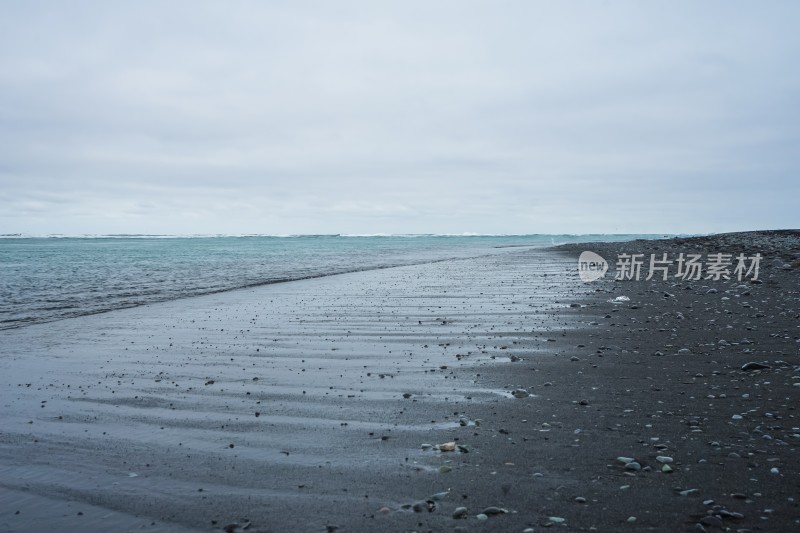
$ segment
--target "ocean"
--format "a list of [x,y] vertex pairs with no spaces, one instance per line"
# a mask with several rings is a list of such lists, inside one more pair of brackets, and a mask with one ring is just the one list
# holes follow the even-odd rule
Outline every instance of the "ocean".
[[61,236],[36,237],[18,236],[0,236],[0,330],[162,301],[259,285],[348,272],[499,253],[509,247],[525,246],[542,247],[566,243],[662,237],[647,235],[404,235],[190,236],[121,235],[67,237]]

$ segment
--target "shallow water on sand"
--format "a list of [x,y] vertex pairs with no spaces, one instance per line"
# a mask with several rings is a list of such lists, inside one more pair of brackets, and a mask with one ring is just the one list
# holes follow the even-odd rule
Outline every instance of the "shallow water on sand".
[[[444,236],[434,235],[374,236],[320,235],[298,236],[214,236],[186,237],[136,235],[132,236],[64,237],[0,237],[0,329],[130,307],[148,303],[257,285],[355,271],[498,253],[510,247],[523,246],[541,247],[559,243],[609,240],[609,235]],[[627,240],[638,236],[623,235],[612,237],[616,240]]]

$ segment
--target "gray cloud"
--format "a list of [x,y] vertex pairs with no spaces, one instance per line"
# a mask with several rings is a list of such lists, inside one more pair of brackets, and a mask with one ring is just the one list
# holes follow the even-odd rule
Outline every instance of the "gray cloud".
[[796,67],[800,38],[792,26],[800,12],[795,3],[703,2],[272,2],[68,2],[2,4],[0,16],[0,232],[294,233],[299,232],[697,232],[795,226],[800,113],[796,102],[800,81]]

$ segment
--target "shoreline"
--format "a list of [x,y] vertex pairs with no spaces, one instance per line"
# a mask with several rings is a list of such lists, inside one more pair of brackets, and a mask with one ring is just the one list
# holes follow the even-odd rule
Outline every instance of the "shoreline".
[[[576,255],[585,248],[609,257],[622,250],[645,253],[660,247],[721,246],[731,239],[755,250],[761,232],[742,236],[579,244],[347,274],[207,295],[0,331],[0,398],[4,412],[0,448],[0,527],[13,531],[105,524],[112,529],[217,531],[229,524],[251,524],[247,531],[371,531],[379,528],[394,531],[520,531],[551,526],[575,530],[693,530],[702,519],[712,532],[718,518],[726,527],[778,531],[799,525],[798,495],[797,406],[800,399],[797,335],[798,271],[764,262],[762,284],[748,286],[749,296],[721,281],[712,294],[672,287],[672,282],[579,282]],[[717,337],[750,321],[747,345],[733,332],[722,346]],[[751,359],[769,361],[770,369],[745,372],[738,369]],[[628,470],[615,459],[626,455],[639,461],[641,470]],[[41,498],[62,503],[31,517]],[[606,301],[624,291],[632,300],[624,308]],[[659,456],[671,456],[670,473],[660,472]],[[436,451],[435,446],[455,441],[455,451]],[[459,507],[467,507],[465,519],[451,518]],[[678,354],[680,340],[692,352]],[[747,297],[750,308],[732,304]],[[743,517],[718,517],[723,510]],[[717,322],[699,327],[711,315]],[[785,330],[787,338],[769,336]]]
[[[519,247],[547,247],[553,239],[540,235],[523,236],[417,236],[412,239],[404,237],[345,237],[330,239],[323,236],[304,236],[281,239],[278,246],[269,238],[256,237],[245,247],[237,237],[177,238],[178,245],[167,243],[164,239],[136,238],[109,239],[115,242],[112,248],[94,246],[92,238],[67,239],[73,244],[39,247],[39,239],[19,239],[0,248],[8,278],[0,296],[0,329],[7,329],[195,296],[347,273],[504,253],[503,243],[518,243]],[[214,241],[213,254],[238,257],[235,264],[218,259],[206,261],[208,241]],[[642,237],[638,235],[616,235],[620,239]],[[34,281],[26,278],[32,272]],[[581,237],[591,240],[593,235]],[[54,256],[62,260],[51,261]]]

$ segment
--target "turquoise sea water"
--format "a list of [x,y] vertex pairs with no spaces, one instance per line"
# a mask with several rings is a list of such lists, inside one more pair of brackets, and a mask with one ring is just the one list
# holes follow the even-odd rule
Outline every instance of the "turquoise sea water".
[[510,246],[549,246],[555,244],[650,237],[641,235],[595,235],[443,236],[432,235],[378,236],[319,235],[313,236],[198,236],[194,237],[126,235],[90,237],[32,237],[10,236],[0,238],[0,329],[15,327],[172,299],[257,285],[353,271],[496,253]]

